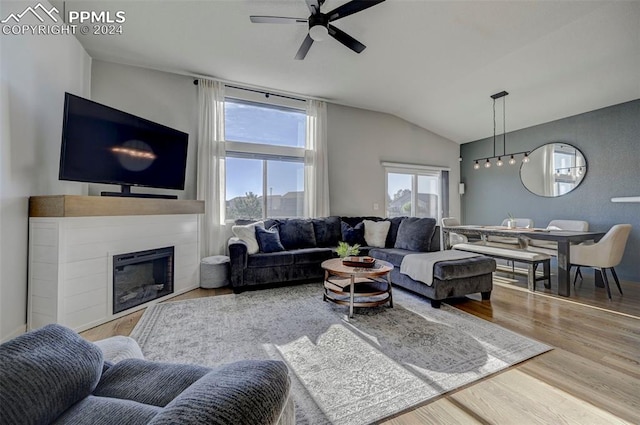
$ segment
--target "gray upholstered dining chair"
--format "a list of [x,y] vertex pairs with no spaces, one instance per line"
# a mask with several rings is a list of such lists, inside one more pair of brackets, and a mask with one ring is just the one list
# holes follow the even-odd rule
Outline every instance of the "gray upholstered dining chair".
[[571,247],[570,255],[571,266],[577,266],[576,274],[574,278],[574,286],[579,274],[582,278],[580,267],[585,266],[600,270],[602,275],[609,299],[611,299],[611,293],[606,271],[609,269],[622,296],[622,290],[617,275],[614,268],[621,262],[629,235],[632,227],[630,224],[617,224],[610,229],[601,240],[593,244],[580,244]]
[[[459,234],[455,233],[449,233],[449,245],[452,246],[459,243],[464,243],[468,242],[468,238],[464,235]],[[441,223],[443,227],[450,226],[457,226],[461,225],[458,219],[454,217],[447,217],[441,219]]]
[[[578,231],[585,232],[589,230],[589,224],[587,221],[577,220],[551,220],[545,230],[555,230]],[[528,249],[537,252],[546,253],[553,256],[557,256],[557,242],[551,241],[531,239],[528,244]]]

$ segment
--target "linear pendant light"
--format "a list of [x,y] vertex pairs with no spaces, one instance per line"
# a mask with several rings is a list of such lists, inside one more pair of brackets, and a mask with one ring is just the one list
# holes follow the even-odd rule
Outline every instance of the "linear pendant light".
[[[480,169],[480,161],[484,161],[484,167],[489,169],[492,165],[491,160],[496,159],[496,166],[501,167],[504,165],[503,157],[509,156],[508,164],[513,165],[517,162],[515,156],[523,154],[522,162],[529,162],[529,151],[517,152],[506,154],[506,97],[509,93],[505,91],[500,92],[490,96],[493,100],[493,156],[476,159],[473,166],[474,169]],[[496,100],[501,98],[503,99],[503,147],[501,155],[496,155],[496,107],[495,109]]]

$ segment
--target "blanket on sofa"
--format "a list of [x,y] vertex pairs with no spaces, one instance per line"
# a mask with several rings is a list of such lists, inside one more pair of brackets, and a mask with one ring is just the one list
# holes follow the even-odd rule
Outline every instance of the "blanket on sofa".
[[479,255],[470,252],[458,253],[454,250],[441,251],[413,254],[407,254],[403,259],[401,264],[400,273],[404,274],[410,277],[414,280],[422,282],[429,286],[433,284],[433,271],[435,263],[442,261],[455,260],[474,257]]

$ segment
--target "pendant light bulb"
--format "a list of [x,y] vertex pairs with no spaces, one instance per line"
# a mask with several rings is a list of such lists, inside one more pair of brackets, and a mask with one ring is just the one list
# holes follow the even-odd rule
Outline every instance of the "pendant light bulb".
[[490,168],[491,166],[491,161],[490,163],[489,159],[487,159],[484,165],[485,168]]
[[528,153],[525,153],[522,161],[524,163],[528,163],[530,160],[528,156]]
[[478,161],[476,160],[473,167],[476,171],[477,170],[480,168],[480,165]]
[[498,159],[496,163],[497,166],[499,167],[503,166],[504,163],[503,162],[501,158],[502,157],[498,157]]
[[516,162],[516,158],[515,160],[514,155],[511,155],[511,156],[508,162],[510,165],[514,165]]

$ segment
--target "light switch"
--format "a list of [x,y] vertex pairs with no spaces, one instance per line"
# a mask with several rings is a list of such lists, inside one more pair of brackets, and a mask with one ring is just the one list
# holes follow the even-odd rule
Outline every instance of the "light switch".
[[377,203],[373,203],[373,210],[375,211],[379,210],[379,204]]

